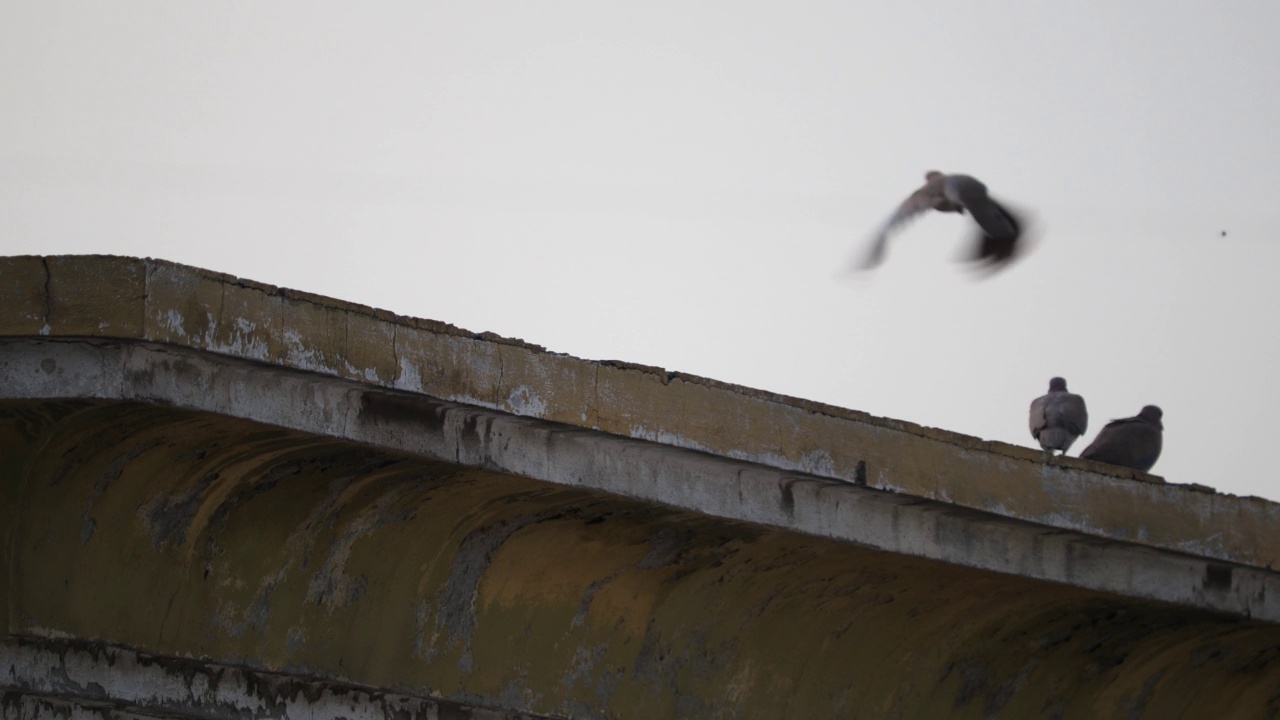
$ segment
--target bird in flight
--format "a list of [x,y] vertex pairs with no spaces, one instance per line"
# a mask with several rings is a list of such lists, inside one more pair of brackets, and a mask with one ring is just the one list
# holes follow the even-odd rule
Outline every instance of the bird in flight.
[[870,251],[861,262],[861,268],[871,269],[883,261],[886,246],[891,235],[917,216],[930,210],[963,214],[967,211],[980,229],[971,259],[988,265],[993,269],[1002,268],[1015,257],[1022,232],[1022,223],[1002,205],[990,197],[984,184],[971,176],[960,174],[948,174],[933,170],[925,174],[926,183],[903,201],[894,213],[876,234]]

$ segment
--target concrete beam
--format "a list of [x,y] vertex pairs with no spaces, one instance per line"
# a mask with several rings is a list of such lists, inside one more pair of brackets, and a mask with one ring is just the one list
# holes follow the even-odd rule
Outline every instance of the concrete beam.
[[159,260],[98,256],[0,258],[0,337],[102,337],[158,343],[291,368],[621,437],[638,439],[811,476],[857,484],[1051,527],[1259,568],[1273,568],[1280,559],[1280,505],[1257,498],[1219,494],[1202,484],[1170,485],[1157,477],[1073,458],[1046,464],[1040,452],[684,374],[615,361],[587,361],[551,352],[531,344],[286,289]]
[[[0,447],[15,450],[0,467],[7,501],[0,516],[8,637],[0,646],[0,696],[8,715],[92,717],[194,715],[207,718],[347,716],[415,706],[429,718],[468,717],[462,711],[583,718],[967,717],[1158,718],[1266,717],[1280,711],[1280,625],[960,566],[546,481],[158,402],[82,398],[0,401]],[[422,415],[418,433],[451,432],[463,463],[482,442],[501,449],[512,433],[446,406],[442,416]],[[615,470],[629,475],[633,457],[623,448]],[[315,400],[332,379],[313,377]],[[259,389],[283,379],[267,374]]]
[[657,369],[571,358],[524,343],[154,260],[94,257],[0,258],[0,580],[8,633],[0,642],[0,708],[19,717],[313,716],[392,713],[426,718],[549,717],[1266,717],[1280,714],[1280,596],[1271,566],[1280,550],[1277,505],[1075,460],[1046,465],[1038,452]]
[[1269,570],[1068,531],[875,488],[551,422],[379,388],[352,381],[242,361],[177,347],[103,340],[0,340],[0,399],[93,399],[145,402],[239,418],[447,462],[658,503],[714,517],[757,524],[852,543],[884,551],[1139,598],[1156,600],[1271,621],[1280,621],[1280,577]]
[[390,718],[433,720],[538,720],[548,717],[419,697],[345,683],[252,670],[241,667],[157,655],[75,641],[17,637],[0,642],[0,667],[8,671],[0,681],[0,716],[28,720],[77,718],[111,720],[154,718],[308,718],[312,720],[383,720]]

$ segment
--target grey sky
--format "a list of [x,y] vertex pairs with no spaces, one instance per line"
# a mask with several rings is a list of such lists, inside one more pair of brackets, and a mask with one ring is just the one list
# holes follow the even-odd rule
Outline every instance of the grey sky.
[[[170,3],[5,3],[0,17],[0,253],[106,253],[156,256],[536,342],[557,352],[651,364],[1027,446],[1026,406],[1059,373],[1089,402],[1092,424],[1077,453],[1107,421],[1157,403],[1165,409],[1165,452],[1154,471],[1170,480],[1280,499],[1269,461],[1271,410],[1280,399],[1277,266],[1280,259],[1280,72],[1280,4],[1265,2],[822,2]],[[898,203],[933,168],[973,174],[1033,221],[1034,253],[1004,273],[978,283],[954,260],[965,247],[969,221],[954,215],[925,216],[894,239],[884,266],[862,277],[839,274]]]

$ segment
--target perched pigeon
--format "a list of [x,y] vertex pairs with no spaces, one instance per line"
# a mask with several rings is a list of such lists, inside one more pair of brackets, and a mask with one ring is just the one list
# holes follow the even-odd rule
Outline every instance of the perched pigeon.
[[985,185],[971,176],[959,174],[945,174],[938,171],[931,171],[925,174],[926,183],[901,203],[895,212],[877,233],[870,251],[862,263],[862,267],[869,269],[881,263],[889,236],[915,217],[931,209],[942,212],[969,213],[982,231],[977,236],[972,260],[984,262],[997,269],[1013,259],[1022,230],[1021,223],[1004,207],[989,196]]
[[1082,397],[1067,391],[1066,381],[1061,376],[1050,379],[1048,393],[1031,402],[1029,414],[1029,425],[1032,436],[1051,457],[1056,449],[1064,455],[1074,441],[1086,432],[1088,419],[1086,405]]
[[1114,420],[1106,425],[1091,444],[1081,453],[1080,458],[1103,462],[1142,471],[1148,471],[1158,459],[1162,446],[1162,409],[1153,405],[1147,405],[1134,417]]

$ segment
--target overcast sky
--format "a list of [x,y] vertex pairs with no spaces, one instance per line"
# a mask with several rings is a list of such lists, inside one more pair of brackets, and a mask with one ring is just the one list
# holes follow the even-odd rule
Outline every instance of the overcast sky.
[[[11,2],[0,5],[0,254],[108,253],[158,257],[535,342],[582,358],[636,361],[1030,447],[1026,406],[1058,374],[1087,399],[1092,421],[1076,455],[1106,422],[1156,403],[1165,409],[1165,450],[1153,471],[1169,480],[1280,499],[1280,484],[1270,460],[1271,424],[1280,396],[1280,289],[1273,277],[1280,260],[1280,2],[1255,1],[761,2],[130,2]],[[970,233],[967,217],[926,215],[895,238],[884,265],[870,275],[841,275],[881,222],[934,169],[972,174],[1033,221],[1034,252],[1007,271],[980,282],[957,260]]]

